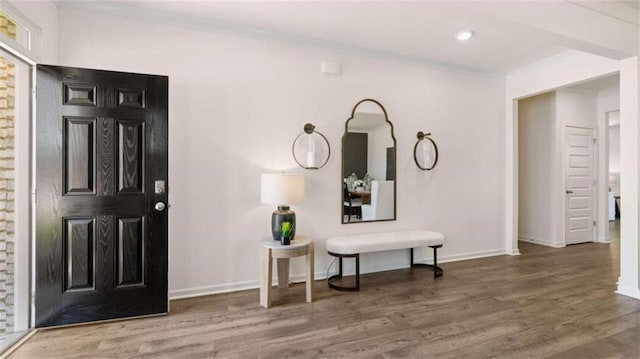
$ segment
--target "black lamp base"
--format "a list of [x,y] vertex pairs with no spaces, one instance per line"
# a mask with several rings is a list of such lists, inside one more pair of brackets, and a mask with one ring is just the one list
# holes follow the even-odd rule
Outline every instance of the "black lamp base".
[[295,213],[289,209],[289,206],[278,206],[277,210],[273,212],[272,217],[272,234],[274,240],[281,241],[281,230],[283,222],[290,222],[292,225],[292,229],[291,233],[290,240],[293,240],[295,236],[296,224],[296,220]]

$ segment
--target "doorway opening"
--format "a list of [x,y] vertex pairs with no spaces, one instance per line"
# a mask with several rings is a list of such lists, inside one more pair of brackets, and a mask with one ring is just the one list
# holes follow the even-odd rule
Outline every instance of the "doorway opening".
[[517,228],[518,240],[554,247],[563,247],[571,244],[609,241],[608,195],[609,191],[609,112],[619,109],[619,75],[616,74],[520,99],[517,103],[517,188]]

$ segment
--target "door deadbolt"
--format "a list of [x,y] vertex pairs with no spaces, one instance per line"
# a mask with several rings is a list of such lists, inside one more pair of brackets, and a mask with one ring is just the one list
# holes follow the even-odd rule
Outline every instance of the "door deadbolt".
[[155,194],[163,194],[166,192],[165,185],[165,181],[161,180],[157,180],[154,184],[155,184],[154,189]]
[[574,192],[571,190],[566,190],[566,194],[571,194]]
[[161,211],[165,210],[166,206],[165,203],[161,202],[157,202],[154,207],[156,211]]

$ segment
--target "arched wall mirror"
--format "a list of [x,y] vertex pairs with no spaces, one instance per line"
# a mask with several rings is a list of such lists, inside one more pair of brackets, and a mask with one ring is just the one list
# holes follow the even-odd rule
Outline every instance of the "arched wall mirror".
[[351,117],[346,121],[344,134],[342,140],[342,223],[355,223],[396,220],[396,142],[393,131],[393,125],[389,120],[385,109],[378,101],[371,99],[364,99],[357,103],[352,110]]

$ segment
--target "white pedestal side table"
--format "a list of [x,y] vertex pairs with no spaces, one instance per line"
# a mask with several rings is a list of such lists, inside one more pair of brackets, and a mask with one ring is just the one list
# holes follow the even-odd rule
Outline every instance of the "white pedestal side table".
[[278,288],[287,288],[289,280],[289,259],[293,257],[306,256],[306,302],[312,302],[313,296],[314,266],[314,245],[311,239],[303,235],[296,235],[290,245],[282,245],[279,241],[275,241],[272,237],[266,238],[261,241],[260,264],[261,269],[260,278],[260,305],[266,308],[271,307],[272,293],[272,278],[273,258],[277,259]]

